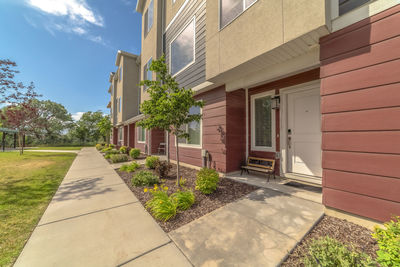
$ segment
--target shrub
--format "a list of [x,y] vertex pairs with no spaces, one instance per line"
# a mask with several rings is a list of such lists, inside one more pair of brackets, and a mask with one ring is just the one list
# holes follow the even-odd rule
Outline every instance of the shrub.
[[137,186],[153,186],[153,185],[158,183],[159,181],[158,177],[154,175],[153,174],[152,172],[143,170],[144,171],[139,171],[138,173],[134,174],[131,180],[132,185]]
[[196,185],[196,189],[200,191],[204,194],[210,194],[214,192],[217,188],[217,187],[219,180],[219,175],[215,170],[207,168],[202,168],[197,174]]
[[121,166],[119,170],[122,171],[129,172],[133,172],[140,167],[140,164],[136,163],[138,162],[135,162],[135,161],[130,164],[125,164]]
[[354,247],[348,248],[347,246],[340,242],[327,236],[326,237],[317,239],[312,241],[308,249],[308,254],[305,256],[304,261],[305,266],[346,266],[350,267],[363,266],[375,266],[370,256],[364,253],[355,250]]
[[127,152],[127,147],[125,146],[121,146],[119,150],[121,152],[119,153],[126,154]]
[[111,150],[106,151],[106,155],[109,154],[120,154],[119,150],[113,149],[109,149]]
[[158,160],[156,163],[155,167],[155,171],[158,175],[160,179],[167,176],[169,172],[172,167],[173,166],[166,161],[162,161]]
[[135,159],[137,159],[140,155],[140,151],[141,153],[140,149],[134,148],[132,148],[129,153],[130,153],[130,156]]
[[110,159],[113,154],[107,154],[104,156],[106,159]]
[[155,156],[149,156],[146,158],[145,165],[146,167],[150,169],[155,169],[156,165],[159,160],[159,157]]
[[113,144],[109,144],[109,148],[114,149],[115,147],[115,145]]
[[106,147],[102,149],[101,152],[106,153],[107,153],[107,152],[112,150],[112,148],[108,147]]
[[372,233],[373,238],[377,240],[379,248],[377,252],[377,259],[378,263],[382,266],[400,266],[400,216],[395,217],[389,222],[384,223],[385,229],[380,228],[376,227],[373,234]]
[[172,194],[170,197],[175,203],[178,209],[183,211],[188,209],[194,204],[195,200],[195,196],[192,191],[188,190],[189,191],[180,191]]
[[100,144],[96,144],[96,146],[95,146],[98,151],[99,149],[99,151],[103,149],[104,149],[104,145]]
[[124,162],[128,161],[128,156],[124,154],[112,154],[110,158],[113,164],[114,163]]
[[162,220],[166,221],[172,218],[176,215],[177,207],[174,201],[169,197],[167,192],[168,188],[162,188],[162,186],[160,190],[155,184],[154,189],[150,189],[150,191],[152,195],[152,199],[146,202],[146,208],[150,209],[151,212],[156,219]]

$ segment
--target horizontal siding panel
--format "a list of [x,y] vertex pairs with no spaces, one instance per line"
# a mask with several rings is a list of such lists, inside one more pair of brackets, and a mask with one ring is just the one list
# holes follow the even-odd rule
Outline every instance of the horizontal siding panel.
[[210,126],[204,126],[203,124],[203,135],[210,135],[218,133],[222,131],[223,132],[227,131],[226,130],[226,125]]
[[400,46],[400,36],[375,44],[371,46],[367,46],[333,58],[326,60],[322,62],[321,71],[321,78],[357,69],[391,60],[400,58],[400,49],[398,49]]
[[224,116],[218,116],[220,117],[215,117],[207,119],[208,120],[203,120],[203,126],[214,126],[225,125],[226,123],[226,117]]
[[324,175],[324,186],[328,188],[360,194],[392,201],[400,202],[400,179],[396,178],[391,178],[378,176],[353,173],[331,170],[324,170],[323,177]]
[[379,108],[400,106],[400,82],[395,84],[385,85],[366,89],[347,92],[343,93],[324,96],[321,99],[321,112],[324,113],[340,112],[345,111],[353,111],[358,110]]
[[325,151],[322,152],[323,160],[322,167],[325,169],[329,169],[374,175],[400,178],[400,155],[388,154],[361,153],[353,152]]
[[353,31],[344,34],[334,39],[325,42],[321,42],[321,60],[324,60],[328,58],[333,57],[346,52],[357,49],[361,47],[370,45],[398,35],[398,25],[400,25],[400,16],[392,15],[368,25],[366,25]]
[[372,66],[365,68],[329,77],[322,79],[321,84],[321,94],[325,95],[349,91],[359,89],[377,86],[394,83],[398,83],[400,80],[400,59],[396,60],[377,65]]
[[[388,153],[396,154],[400,154],[400,131],[380,131],[376,132],[327,132],[323,133],[322,138],[322,146],[323,150],[349,151],[358,152]],[[399,193],[400,196],[400,190]]]
[[208,144],[206,145],[213,144],[223,144],[227,141],[225,139],[226,137],[219,134],[215,134],[213,135],[203,135],[203,143]]
[[400,130],[400,107],[395,108],[375,109],[369,110],[349,112],[342,113],[324,114],[322,116],[322,131],[362,131],[385,130]]
[[390,220],[393,214],[400,214],[400,203],[375,198],[352,193],[345,192],[327,188],[323,188],[323,202],[326,206],[342,210],[362,216],[371,218],[380,221],[386,221]]

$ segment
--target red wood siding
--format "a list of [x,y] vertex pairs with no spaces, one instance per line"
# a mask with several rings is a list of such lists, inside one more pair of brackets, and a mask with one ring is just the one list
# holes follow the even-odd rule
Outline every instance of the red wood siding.
[[158,154],[158,150],[160,143],[165,143],[164,131],[158,129],[155,129],[151,130],[151,139],[152,137],[151,146],[152,146],[151,151],[152,154]]
[[114,127],[113,128],[113,138],[112,143],[115,145],[119,144],[118,143],[118,128]]
[[381,221],[389,220],[392,214],[400,215],[400,77],[400,6],[396,6],[377,15],[322,38],[320,42],[321,48],[321,93],[323,168],[323,203],[327,206]]
[[135,138],[136,134],[135,134],[136,132],[135,123],[131,123],[133,124],[129,124],[128,135],[129,135],[128,140],[128,146],[132,148],[135,147]]
[[124,134],[123,132],[124,136],[123,145],[126,146],[128,146],[128,138],[129,140],[128,131],[128,125],[125,125],[123,128]]
[[[248,105],[249,111],[248,109],[249,118],[248,122],[249,132],[248,140],[249,144],[249,154],[250,156],[266,158],[275,159],[275,152],[255,151],[251,150],[251,95],[252,95],[268,91],[275,90],[275,94],[279,94],[279,90],[288,87],[308,82],[319,79],[320,73],[319,68],[311,70],[292,76],[279,80],[249,89]],[[280,113],[277,109],[275,114],[276,126],[276,141],[275,139],[276,147],[276,152],[280,152],[280,141],[279,137],[280,129]],[[280,168],[280,160],[276,159],[275,173],[279,176]]]
[[[226,114],[227,105],[225,87],[223,86],[198,95],[197,94],[196,99],[202,99],[205,103],[202,112],[203,116],[202,121],[202,148],[208,151],[210,155],[210,162],[208,163],[209,167],[213,168],[220,172],[226,172],[227,168],[226,159],[226,135],[227,131]],[[189,164],[200,167],[203,165],[200,148],[191,148],[179,146],[180,161]],[[170,158],[176,160],[175,136],[170,136]]]

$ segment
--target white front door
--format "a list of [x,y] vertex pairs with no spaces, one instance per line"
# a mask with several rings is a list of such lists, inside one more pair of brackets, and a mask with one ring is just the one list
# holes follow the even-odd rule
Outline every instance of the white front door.
[[303,91],[293,92],[288,94],[287,102],[288,120],[287,131],[288,171],[294,174],[322,177],[321,134],[320,95],[319,86],[315,88]]

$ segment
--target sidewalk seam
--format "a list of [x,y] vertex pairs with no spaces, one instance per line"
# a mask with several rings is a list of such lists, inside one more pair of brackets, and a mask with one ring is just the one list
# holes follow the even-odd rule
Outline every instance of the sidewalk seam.
[[45,226],[50,224],[57,223],[63,221],[74,219],[76,218],[85,216],[90,215],[96,213],[102,212],[104,211],[113,209],[121,207],[126,206],[136,203],[140,201],[133,201],[135,202],[131,202],[115,206],[103,209],[90,212],[81,214],[79,215],[69,217],[53,221],[41,224],[38,224],[37,227]]
[[151,249],[134,257],[133,258],[126,261],[115,266],[119,267],[127,264],[128,263],[133,261],[141,257],[154,251],[171,243],[172,241],[173,240],[169,240],[169,241],[165,243]]

